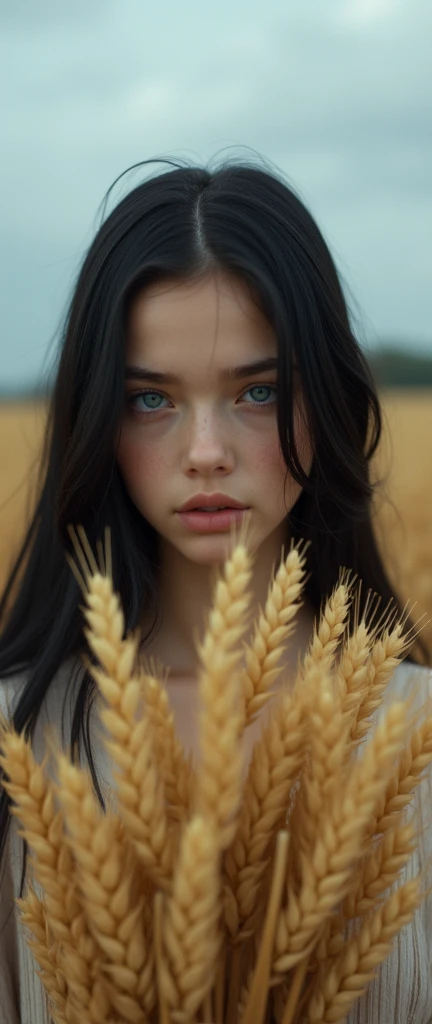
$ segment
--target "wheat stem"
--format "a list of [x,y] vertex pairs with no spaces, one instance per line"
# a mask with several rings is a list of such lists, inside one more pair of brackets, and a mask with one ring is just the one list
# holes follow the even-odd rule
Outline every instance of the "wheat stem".
[[274,936],[280,905],[285,876],[289,844],[289,835],[286,830],[278,832],[272,881],[264,925],[261,937],[260,950],[253,976],[252,983],[241,1024],[262,1024],[268,996],[269,982],[272,959]]

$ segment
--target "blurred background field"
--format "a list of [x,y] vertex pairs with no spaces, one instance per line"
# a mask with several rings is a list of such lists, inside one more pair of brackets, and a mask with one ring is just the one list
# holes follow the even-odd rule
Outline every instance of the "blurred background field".
[[[386,478],[376,502],[376,522],[378,539],[390,577],[403,600],[416,605],[412,615],[415,622],[424,614],[422,635],[432,651],[432,389],[387,389],[381,392],[383,415],[383,436],[373,467],[375,478]],[[0,402],[0,586],[2,590],[13,556],[23,532],[38,481],[38,462],[47,408],[42,401],[21,401]]]

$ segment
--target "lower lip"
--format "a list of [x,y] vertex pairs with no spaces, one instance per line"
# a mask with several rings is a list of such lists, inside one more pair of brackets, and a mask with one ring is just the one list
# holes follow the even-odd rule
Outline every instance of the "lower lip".
[[217,512],[209,512],[191,511],[178,513],[181,520],[186,528],[194,532],[206,533],[226,530],[230,530],[233,523],[240,522],[244,513],[248,509],[231,509]]

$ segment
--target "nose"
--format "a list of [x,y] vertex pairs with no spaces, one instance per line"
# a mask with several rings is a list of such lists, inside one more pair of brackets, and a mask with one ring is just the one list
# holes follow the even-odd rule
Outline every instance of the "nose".
[[234,465],[234,457],[232,437],[228,430],[223,416],[207,410],[195,415],[191,421],[184,444],[183,455],[186,465],[190,468],[194,468],[204,473],[213,472],[216,467],[224,467],[228,470]]

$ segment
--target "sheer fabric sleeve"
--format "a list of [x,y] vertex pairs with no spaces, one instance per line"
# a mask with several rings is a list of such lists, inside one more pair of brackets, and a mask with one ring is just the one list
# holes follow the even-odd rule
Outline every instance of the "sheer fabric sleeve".
[[17,928],[17,924],[14,901],[14,882],[13,877],[10,833],[4,853],[4,858],[0,878],[0,1024],[20,1024],[19,989],[20,982],[19,975],[19,958]]

